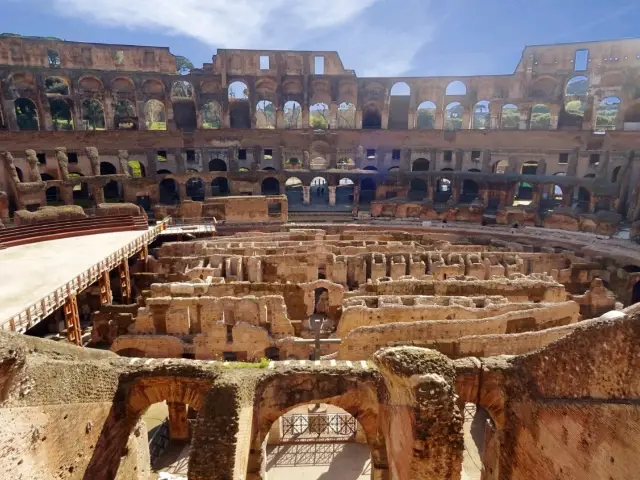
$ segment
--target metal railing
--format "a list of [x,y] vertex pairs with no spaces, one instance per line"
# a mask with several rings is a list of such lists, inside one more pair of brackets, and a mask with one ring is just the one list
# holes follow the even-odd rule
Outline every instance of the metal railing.
[[142,235],[82,272],[69,281],[41,298],[18,313],[4,320],[0,325],[0,329],[15,331],[22,333],[64,305],[65,300],[70,296],[80,292],[98,280],[103,271],[109,271],[117,266],[123,259],[127,259],[139,251],[146,245],[152,242],[165,227],[168,222],[167,217]]
[[308,442],[354,442],[357,430],[357,423],[355,418],[351,414],[337,413],[310,413],[308,414],[291,414],[282,416],[282,432],[281,441],[285,443]]
[[163,423],[159,425],[149,440],[150,463],[152,467],[158,459],[166,449],[170,442],[169,431],[169,420],[165,419]]

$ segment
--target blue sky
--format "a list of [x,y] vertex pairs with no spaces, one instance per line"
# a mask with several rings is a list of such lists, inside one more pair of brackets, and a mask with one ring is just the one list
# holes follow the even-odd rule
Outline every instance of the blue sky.
[[76,41],[168,46],[174,54],[185,55],[197,66],[210,61],[217,48],[337,50],[347,68],[355,69],[359,76],[407,76],[496,74],[513,72],[525,45],[608,39],[640,36],[640,3],[636,0],[610,0],[606,2],[590,0],[443,0],[179,0],[0,0],[0,31],[30,35],[53,36]]

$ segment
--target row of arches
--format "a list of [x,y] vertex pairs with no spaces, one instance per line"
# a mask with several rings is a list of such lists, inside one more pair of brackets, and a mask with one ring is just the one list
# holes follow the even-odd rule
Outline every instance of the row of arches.
[[[469,127],[473,129],[486,129],[491,128],[490,101],[483,100],[475,104],[472,112],[470,125],[463,125],[464,107],[460,102],[449,103],[444,110],[444,130],[458,130]],[[49,104],[54,130],[74,130],[72,100],[60,98],[49,98]],[[606,97],[600,101],[596,109],[595,130],[615,129],[620,103],[619,97]],[[15,102],[16,117],[19,130],[40,130],[40,123],[37,106],[29,98],[17,98]],[[98,99],[84,99],[81,107],[84,130],[104,130],[106,125],[104,107]],[[558,128],[571,127],[581,128],[587,103],[579,99],[570,99],[565,103],[558,120]],[[118,129],[138,129],[138,117],[134,103],[128,100],[119,100],[114,105],[114,127]],[[165,106],[163,102],[151,98],[144,105],[146,130],[167,130]],[[205,103],[201,109],[201,124],[203,129],[218,129],[222,127],[222,105],[213,100]],[[431,101],[425,101],[418,106],[415,118],[415,128],[423,130],[436,128],[437,105]],[[527,114],[530,130],[547,130],[551,128],[551,109],[545,104],[535,104]],[[255,124],[257,128],[275,129],[277,124],[275,107],[272,102],[264,100],[257,103],[255,113]],[[179,103],[173,107],[177,128],[197,128],[195,104]],[[316,104],[310,107],[309,126],[316,129],[327,129],[332,121],[329,106],[325,104]],[[251,128],[251,123],[249,104],[231,104],[230,111],[230,128]],[[521,111],[514,103],[501,106],[500,129],[519,129],[521,121]],[[356,106],[350,103],[341,103],[337,109],[336,126],[340,129],[354,129],[356,125]],[[302,108],[298,102],[288,101],[284,109],[284,125],[286,129],[302,129]],[[378,107],[369,104],[363,112],[363,129],[382,129],[382,115]],[[635,123],[640,122],[640,105],[625,112],[624,122]]]

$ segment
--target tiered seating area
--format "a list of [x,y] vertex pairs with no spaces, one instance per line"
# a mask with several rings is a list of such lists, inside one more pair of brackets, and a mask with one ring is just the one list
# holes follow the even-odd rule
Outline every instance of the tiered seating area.
[[149,227],[144,216],[116,215],[118,216],[90,217],[80,219],[59,221],[42,224],[7,228],[0,230],[0,249],[37,242],[84,235],[134,230],[145,230]]

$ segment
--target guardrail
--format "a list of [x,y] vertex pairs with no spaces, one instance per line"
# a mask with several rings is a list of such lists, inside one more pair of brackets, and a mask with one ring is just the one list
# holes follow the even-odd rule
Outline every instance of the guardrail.
[[204,217],[182,218],[170,218],[169,225],[173,226],[194,225],[212,225],[210,224],[216,225],[218,222],[215,217]]
[[170,442],[169,431],[169,420],[165,419],[162,424],[160,424],[152,436],[149,440],[150,463],[153,467],[158,459],[166,449]]
[[152,228],[125,246],[90,267],[63,285],[54,290],[26,308],[21,312],[3,321],[0,325],[0,329],[15,331],[22,333],[64,305],[65,300],[70,296],[78,293],[97,281],[103,271],[109,271],[117,266],[123,259],[127,259],[139,251],[146,245],[152,242],[166,226],[171,218],[167,217]]

